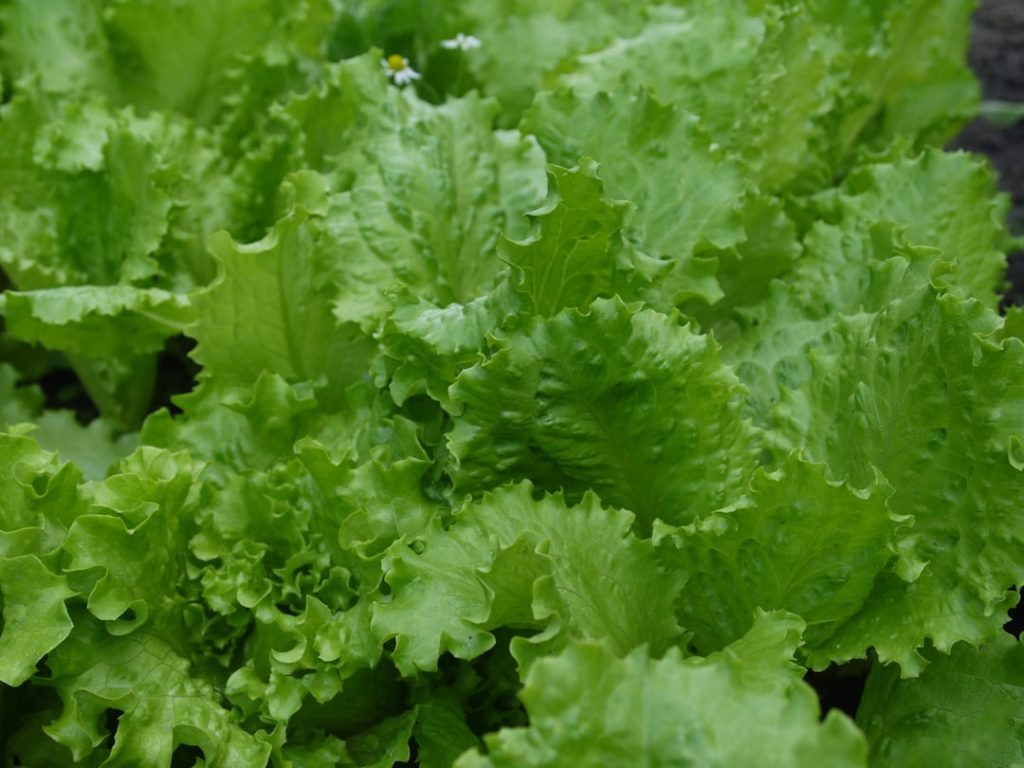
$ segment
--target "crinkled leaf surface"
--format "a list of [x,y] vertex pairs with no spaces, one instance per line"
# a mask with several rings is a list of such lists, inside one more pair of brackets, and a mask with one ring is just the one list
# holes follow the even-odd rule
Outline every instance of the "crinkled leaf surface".
[[774,476],[760,471],[753,478],[747,498],[729,512],[703,518],[679,532],[669,548],[661,551],[669,566],[687,576],[686,585],[677,604],[681,623],[694,632],[694,644],[703,651],[717,650],[746,633],[757,610],[784,609],[802,617],[807,623],[803,642],[813,649],[864,606],[876,577],[894,556],[888,547],[895,541],[896,523],[885,502],[892,490],[880,478],[864,491],[827,480],[825,465],[808,463],[793,455]]
[[628,296],[637,292],[629,283],[645,280],[643,273],[633,276],[629,272],[638,272],[633,255],[623,236],[623,228],[633,212],[629,204],[604,200],[595,162],[585,159],[577,169],[568,170],[555,166],[549,168],[549,199],[543,207],[533,211],[530,216],[539,226],[539,232],[527,241],[503,240],[498,249],[502,257],[520,273],[519,287],[529,298],[535,314],[549,318],[565,307],[587,307],[595,298],[616,294]]
[[181,332],[191,319],[190,305],[185,297],[157,289],[137,289],[126,286],[91,286],[55,288],[28,292],[5,291],[0,307],[8,333],[25,341],[42,344],[51,349],[73,351],[86,349],[94,356],[114,355],[126,351],[138,353],[159,351],[168,338]]
[[51,736],[68,747],[78,761],[107,736],[99,724],[108,708],[121,712],[112,749],[103,764],[108,766],[150,764],[167,765],[178,744],[189,744],[201,748],[208,765],[262,765],[269,755],[270,745],[240,728],[235,717],[221,704],[211,684],[189,675],[189,664],[156,635],[141,632],[121,639],[106,636],[101,624],[80,620],[72,637],[49,657],[54,683],[65,704],[60,718],[46,729]]
[[[529,642],[544,642],[561,635],[589,638],[608,638],[613,648],[621,654],[643,643],[662,649],[679,633],[670,611],[677,585],[673,577],[660,572],[651,554],[651,546],[629,534],[630,516],[624,512],[604,509],[591,494],[571,508],[557,495],[534,501],[530,485],[524,483],[488,494],[462,508],[447,531],[437,524],[412,542],[399,542],[387,556],[384,566],[393,597],[374,608],[374,629],[385,639],[395,638],[394,661],[405,674],[435,669],[439,657],[447,651],[460,658],[474,658],[494,645],[492,630],[502,627],[544,632]],[[534,654],[525,643],[518,648],[521,659]]]
[[993,639],[978,650],[959,643],[949,655],[929,653],[929,666],[920,678],[901,682],[897,668],[877,666],[872,670],[856,719],[871,741],[872,765],[913,767],[939,764],[960,767],[983,765],[1018,766],[1024,757],[1024,664],[1021,644],[1006,636]]
[[344,273],[336,309],[340,318],[357,321],[368,295],[392,282],[403,284],[420,297],[444,304],[469,301],[490,289],[502,265],[494,251],[500,234],[520,236],[525,232],[525,214],[540,205],[544,194],[543,160],[535,143],[514,132],[495,132],[492,128],[494,105],[469,96],[432,111],[411,110],[399,130],[383,130],[367,139],[355,164],[365,163],[353,184],[332,203],[329,232],[347,256],[340,266]]
[[671,272],[651,291],[661,300],[673,304],[688,298],[699,298],[711,303],[722,297],[714,276],[714,263],[698,258],[699,249],[730,247],[744,239],[741,206],[744,189],[740,170],[728,156],[718,156],[718,150],[692,117],[678,109],[660,104],[644,91],[624,97],[605,93],[585,94],[562,92],[540,94],[520,127],[535,136],[553,161],[570,167],[586,155],[601,164],[601,175],[610,198],[632,201],[636,207],[629,233],[639,249],[653,259],[665,260]]
[[[635,311],[616,299],[595,301],[587,311],[566,310],[550,320],[535,319],[525,333],[508,336],[494,356],[459,375],[451,391],[456,404],[455,427],[447,439],[454,461],[450,472],[458,490],[480,491],[509,478],[530,477],[549,487],[560,485],[575,493],[592,488],[605,501],[632,511],[643,528],[659,518],[677,524],[730,503],[753,468],[752,431],[742,418],[737,404],[741,388],[731,370],[720,361],[714,341],[680,324],[680,318],[647,310]],[[500,400],[489,395],[500,390]]]
[[[815,1],[709,0],[654,4],[593,0],[351,0],[0,0],[0,643],[0,756],[11,765],[247,766],[818,765],[1020,763],[1017,646],[999,638],[1014,585],[1024,583],[1020,477],[1024,462],[1022,313],[998,314],[1007,206],[982,163],[941,150],[976,106],[978,90],[965,65],[970,0]],[[833,711],[823,719],[805,673],[866,656],[872,671],[857,727]],[[831,674],[810,676],[828,702]]]
[[[488,738],[488,755],[466,754],[455,764],[461,768],[491,766],[614,765],[659,764],[685,766],[725,766],[749,764],[788,766],[866,766],[866,743],[848,719],[833,712],[820,724],[813,693],[801,683],[773,677],[767,684],[753,685],[742,676],[752,668],[781,666],[792,649],[775,648],[776,657],[757,660],[721,656],[702,661],[685,661],[676,650],[657,660],[643,648],[619,659],[601,644],[574,644],[557,656],[540,661],[528,673],[522,696],[532,719],[529,728],[504,730]],[[739,717],[747,726],[742,738],[737,738],[732,726]],[[768,615],[762,621],[782,621],[783,617]]]
[[0,594],[3,598],[3,629],[0,650],[0,682],[16,687],[34,675],[36,663],[70,634],[73,625],[64,602],[76,593],[69,588],[65,577],[54,574],[34,554],[5,558],[0,564]]
[[321,377],[340,385],[353,380],[365,361],[365,343],[340,327],[331,310],[334,295],[326,249],[320,245],[312,219],[325,214],[326,197],[323,179],[315,174],[305,174],[295,178],[296,206],[263,240],[253,244],[239,244],[223,231],[211,240],[211,250],[222,266],[218,280],[195,296],[196,322],[188,332],[199,343],[194,355],[208,373],[229,381],[249,382],[266,370],[294,381],[304,381]]

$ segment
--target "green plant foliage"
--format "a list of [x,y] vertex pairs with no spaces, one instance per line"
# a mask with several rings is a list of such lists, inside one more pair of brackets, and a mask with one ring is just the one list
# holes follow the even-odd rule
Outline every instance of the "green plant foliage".
[[[1024,575],[1024,337],[1019,310],[1000,315],[1009,205],[984,162],[941,148],[979,108],[979,91],[964,63],[971,0],[694,0],[652,3],[604,0],[0,0],[0,765],[254,768],[564,766],[1021,766],[1023,753],[1021,646],[1001,629]],[[822,712],[820,671],[853,661],[871,671],[858,713]]]

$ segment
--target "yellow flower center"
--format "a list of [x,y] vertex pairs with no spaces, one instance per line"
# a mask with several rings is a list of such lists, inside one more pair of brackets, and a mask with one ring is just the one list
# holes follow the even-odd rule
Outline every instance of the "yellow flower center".
[[401,55],[393,54],[387,57],[386,62],[389,69],[395,72],[399,72],[405,69],[405,60]]

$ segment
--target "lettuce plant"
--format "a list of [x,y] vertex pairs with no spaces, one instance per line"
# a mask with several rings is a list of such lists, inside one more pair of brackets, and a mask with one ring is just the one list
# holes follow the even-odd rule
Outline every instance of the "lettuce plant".
[[[1023,761],[1021,646],[1001,628],[1024,579],[1024,315],[1000,310],[1008,204],[983,160],[941,149],[978,107],[978,88],[964,64],[970,0],[681,0],[656,4],[587,0],[352,0],[0,0],[0,312],[0,755],[5,766],[639,766],[1013,766]],[[859,709],[821,711],[830,673],[871,669]],[[53,386],[58,380],[79,388],[77,418]],[[168,401],[172,377],[195,370],[195,380]]]

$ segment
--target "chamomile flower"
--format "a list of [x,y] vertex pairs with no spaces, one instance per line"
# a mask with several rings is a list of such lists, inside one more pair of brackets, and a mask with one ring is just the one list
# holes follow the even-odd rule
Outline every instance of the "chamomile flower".
[[381,59],[381,66],[386,72],[388,78],[393,80],[397,85],[403,86],[422,77],[419,73],[412,69],[407,58],[397,54],[392,54],[385,58]]
[[477,37],[459,32],[454,38],[443,40],[440,45],[447,49],[455,49],[464,51],[481,47],[481,42]]

